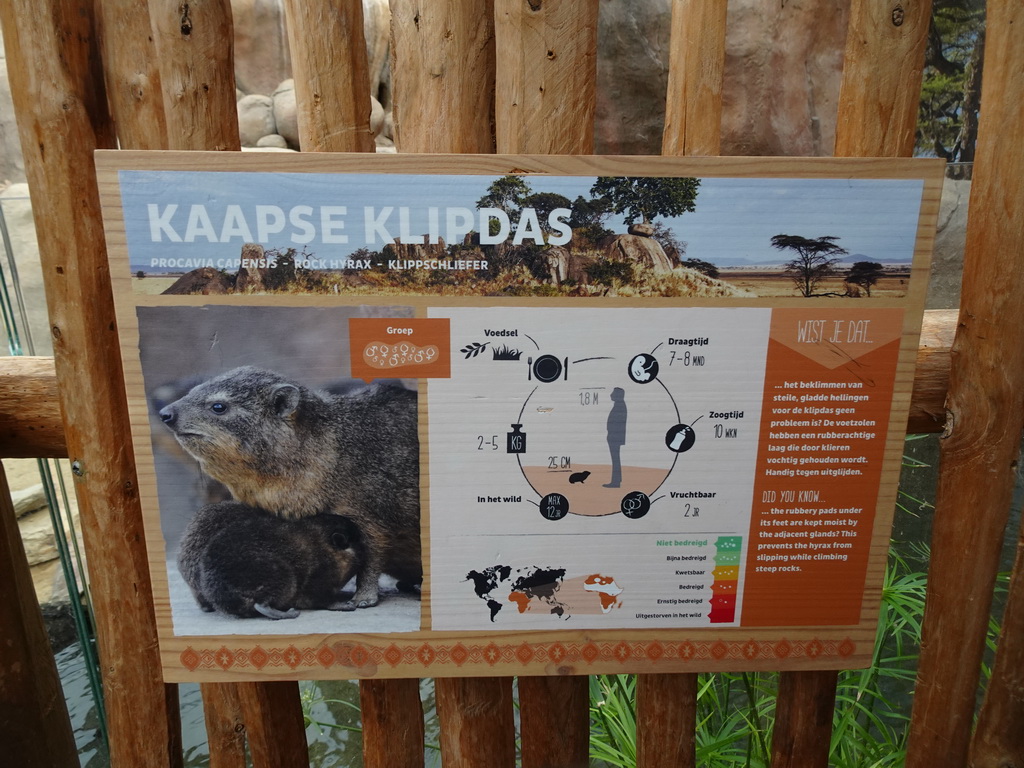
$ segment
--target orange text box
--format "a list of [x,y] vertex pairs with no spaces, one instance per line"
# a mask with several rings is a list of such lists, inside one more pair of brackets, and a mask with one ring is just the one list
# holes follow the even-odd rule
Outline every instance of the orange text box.
[[350,342],[350,357],[352,376],[368,382],[380,378],[450,378],[450,328],[448,318],[351,318],[349,322]]

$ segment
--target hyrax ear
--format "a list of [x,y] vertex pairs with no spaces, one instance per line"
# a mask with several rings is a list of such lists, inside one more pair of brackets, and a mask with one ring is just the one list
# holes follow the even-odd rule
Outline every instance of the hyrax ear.
[[298,407],[300,400],[300,393],[299,388],[291,384],[281,384],[274,388],[272,392],[272,401],[275,414],[282,418],[286,418],[295,412]]

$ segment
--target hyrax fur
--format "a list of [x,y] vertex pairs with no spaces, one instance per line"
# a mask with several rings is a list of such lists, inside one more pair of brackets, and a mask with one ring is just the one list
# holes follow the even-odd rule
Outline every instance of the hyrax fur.
[[187,395],[161,409],[159,415],[188,453],[198,460],[205,473],[225,484],[238,501],[295,520],[326,512],[350,517],[361,530],[366,559],[357,577],[358,589],[347,609],[377,605],[379,576],[385,571],[408,585],[421,583],[418,450],[416,393],[399,387],[374,386],[345,396],[313,391],[292,382],[278,374],[253,367],[236,368],[193,388]]
[[348,603],[341,599],[342,591],[361,566],[363,556],[359,531],[350,519],[339,515],[323,514],[297,520],[286,520],[271,513],[236,502],[222,502],[202,507],[189,523],[182,540],[178,561],[179,569],[203,611],[216,611],[243,618],[262,616],[272,619],[296,618],[301,610],[312,609],[342,610]]

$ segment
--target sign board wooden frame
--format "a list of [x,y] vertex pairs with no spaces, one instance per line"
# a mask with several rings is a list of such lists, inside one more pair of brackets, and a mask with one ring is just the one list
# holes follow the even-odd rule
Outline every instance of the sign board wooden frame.
[[[943,171],[942,161],[865,159],[306,155],[119,151],[96,154],[165,676],[169,681],[853,668],[870,663]],[[375,605],[378,567],[388,572]]]

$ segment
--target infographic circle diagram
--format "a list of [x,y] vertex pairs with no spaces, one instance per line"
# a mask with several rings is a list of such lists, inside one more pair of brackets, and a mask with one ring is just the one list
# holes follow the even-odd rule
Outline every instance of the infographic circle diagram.
[[522,375],[527,389],[520,415],[507,426],[507,453],[515,455],[523,475],[534,493],[542,518],[558,521],[570,514],[591,517],[619,514],[635,520],[648,514],[657,500],[657,492],[672,472],[680,470],[680,455],[694,446],[696,433],[690,424],[683,424],[674,395],[662,380],[663,370],[656,356],[646,351],[618,357],[549,351],[528,358]]

